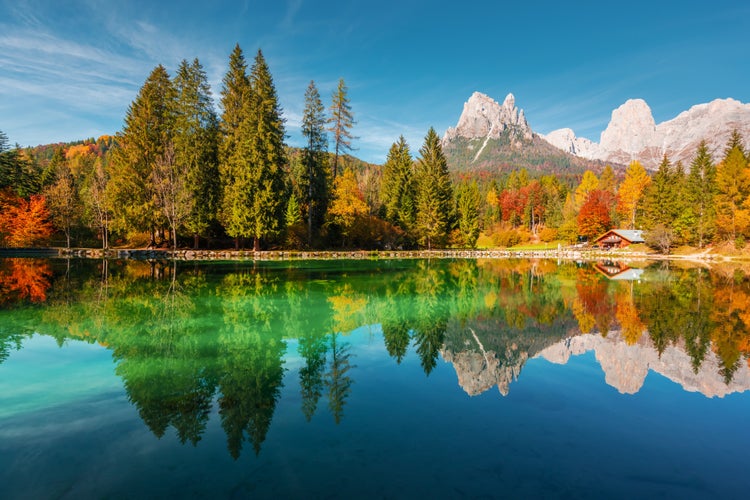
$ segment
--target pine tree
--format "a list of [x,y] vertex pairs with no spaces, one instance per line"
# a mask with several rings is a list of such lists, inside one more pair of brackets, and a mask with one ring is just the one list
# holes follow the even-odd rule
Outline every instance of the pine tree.
[[236,147],[229,160],[229,168],[232,173],[232,183],[225,194],[225,206],[228,211],[226,229],[231,237],[253,237],[253,250],[260,251],[260,239],[278,234],[282,226],[286,205],[283,201],[285,184],[283,167],[286,162],[284,148],[284,124],[270,71],[260,49],[251,68],[250,80],[251,91],[243,106],[243,118],[239,126]]
[[165,68],[160,64],[152,71],[127,111],[123,131],[118,134],[117,142],[118,146],[112,150],[112,161],[111,178],[108,186],[113,203],[114,225],[119,229],[129,231],[151,231],[151,244],[155,243],[155,230],[163,221],[156,208],[157,197],[153,181],[153,174],[156,164],[160,160],[171,143],[174,120],[174,88]]
[[711,239],[714,233],[716,212],[715,208],[716,184],[716,168],[713,162],[705,141],[701,141],[691,165],[691,169],[687,181],[687,192],[688,208],[693,214],[695,218],[694,231],[695,240],[702,249],[704,244]]
[[27,155],[23,154],[20,147],[16,144],[15,148],[10,148],[8,138],[6,134],[0,131],[0,189],[8,189],[14,191],[19,197],[26,197],[39,192],[42,186],[39,177]]
[[430,249],[434,246],[443,246],[447,242],[447,238],[452,226],[452,203],[453,199],[452,188],[447,166],[447,162],[442,150],[439,137],[432,126],[426,135],[424,144],[420,150],[421,157],[418,162],[416,173],[416,218],[415,227],[417,235],[421,243]]
[[470,248],[474,248],[479,235],[479,215],[480,195],[478,186],[475,179],[470,182],[465,182],[458,185],[456,192],[456,210],[458,222],[457,223],[462,242],[466,246]]
[[219,141],[219,127],[206,74],[197,58],[190,64],[184,59],[180,65],[174,81],[176,91],[174,143],[174,161],[178,172],[186,181],[185,186],[189,191],[184,198],[187,204],[187,214],[184,221],[185,228],[194,236],[194,247],[198,249],[199,237],[205,234],[216,218],[221,187],[219,181],[218,157]]
[[333,92],[331,105],[329,122],[331,125],[329,129],[333,136],[334,144],[334,159],[332,167],[332,181],[335,182],[339,163],[339,156],[344,154],[347,151],[352,151],[352,140],[356,139],[351,134],[350,130],[355,124],[348,95],[348,90],[344,82],[343,77],[339,81],[337,89]]
[[665,153],[658,169],[644,193],[644,226],[649,229],[659,225],[666,227],[671,227],[677,215],[676,204],[676,193],[675,177],[669,159]]
[[222,111],[220,123],[219,168],[219,175],[221,188],[220,199],[219,219],[226,229],[231,223],[231,216],[234,205],[238,201],[235,196],[239,196],[235,188],[235,184],[242,179],[237,178],[232,168],[232,161],[239,138],[239,128],[243,118],[244,103],[251,95],[250,82],[247,73],[247,65],[241,47],[237,43],[229,58],[229,68],[223,79],[220,104]]
[[642,199],[645,188],[650,184],[651,179],[642,165],[636,159],[630,163],[627,169],[625,178],[619,188],[617,208],[623,222],[627,222],[628,228],[635,229],[636,218]]
[[304,185],[300,186],[306,194],[305,201],[307,206],[308,228],[308,244],[312,245],[314,232],[318,230],[324,221],[328,199],[328,184],[325,166],[327,156],[326,151],[327,147],[326,120],[324,113],[324,107],[314,81],[311,81],[305,93],[305,105],[302,122],[302,133],[306,140],[302,160],[304,168],[304,176],[301,180]]
[[409,232],[414,224],[414,217],[415,201],[413,163],[408,145],[404,137],[400,136],[398,141],[392,144],[384,165],[381,184],[381,199],[385,212],[385,219]]

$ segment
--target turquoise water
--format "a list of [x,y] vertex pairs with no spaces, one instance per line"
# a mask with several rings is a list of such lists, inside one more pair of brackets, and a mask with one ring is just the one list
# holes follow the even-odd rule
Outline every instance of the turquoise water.
[[743,269],[675,269],[664,265],[583,264],[520,260],[321,261],[193,264],[6,259],[0,262],[0,490],[1,498],[284,497],[387,497],[744,498],[748,489],[750,390],[750,282]]

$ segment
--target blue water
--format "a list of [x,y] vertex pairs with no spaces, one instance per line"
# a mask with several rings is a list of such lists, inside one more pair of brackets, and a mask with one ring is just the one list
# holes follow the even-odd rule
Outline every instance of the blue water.
[[[254,299],[237,307],[214,303],[225,291],[211,277],[188,314],[169,318],[185,335],[162,350],[166,324],[158,322],[141,331],[117,323],[93,334],[111,343],[34,333],[33,321],[50,330],[53,303],[6,308],[3,319],[14,318],[16,329],[30,328],[0,366],[0,491],[2,498],[216,498],[361,498],[465,497],[554,498],[746,498],[748,488],[750,392],[737,390],[719,398],[692,391],[652,370],[636,394],[624,394],[608,383],[593,351],[574,355],[564,364],[554,364],[530,351],[504,397],[494,384],[471,396],[460,386],[456,365],[445,360],[446,351],[456,357],[460,345],[470,346],[473,337],[458,334],[470,327],[486,350],[520,352],[529,335],[552,337],[545,345],[582,334],[563,317],[548,325],[528,322],[526,331],[512,328],[482,307],[453,309],[443,301],[451,316],[433,368],[427,369],[415,328],[400,363],[388,352],[384,333],[376,314],[348,303],[338,321],[360,325],[325,337],[337,343],[325,353],[324,380],[332,369],[333,350],[347,363],[343,378],[351,384],[336,408],[325,385],[308,422],[299,375],[307,364],[300,336],[270,334],[278,343],[253,337],[259,325],[276,324]],[[239,393],[258,398],[239,404],[247,421],[270,415],[266,432],[256,444],[251,437],[253,426],[246,427],[235,459],[223,421],[230,376],[239,382]],[[338,284],[336,295],[357,299],[365,281],[371,285],[382,270],[354,277],[328,271],[327,278]],[[235,318],[252,306],[252,318],[264,317],[243,330],[233,323],[230,330],[245,340],[235,343],[216,315]],[[272,279],[277,291],[265,298],[288,320],[292,312],[278,294],[286,287]],[[239,355],[236,365],[226,361],[247,340],[251,352]],[[485,304],[482,276],[469,289]],[[389,294],[377,289],[369,289],[368,305]],[[162,435],[157,433],[160,411],[170,415]],[[317,329],[319,312],[309,312],[307,328]],[[186,359],[181,349],[190,338],[195,358]],[[735,382],[744,377],[746,362],[734,371]],[[127,344],[128,334],[150,339]],[[195,387],[207,387],[205,405]],[[205,408],[205,419],[195,417],[197,407]],[[92,319],[72,316],[83,326]],[[149,316],[133,313],[134,322]],[[325,302],[305,296],[313,305]],[[67,331],[83,331],[68,323]],[[414,325],[428,321],[420,315]],[[348,293],[337,293],[348,283]],[[617,344],[615,332],[607,338]]]

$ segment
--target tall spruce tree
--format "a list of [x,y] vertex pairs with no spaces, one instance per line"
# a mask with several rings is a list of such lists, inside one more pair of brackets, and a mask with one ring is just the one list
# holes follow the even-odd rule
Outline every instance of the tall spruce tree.
[[219,181],[218,157],[219,143],[219,124],[213,105],[210,88],[206,74],[198,59],[194,59],[192,63],[182,60],[174,80],[176,90],[174,144],[175,165],[180,173],[185,177],[188,194],[185,198],[190,207],[184,221],[185,229],[194,236],[194,247],[198,248],[200,236],[205,236],[209,228],[216,218],[221,187]]
[[383,204],[385,219],[401,228],[407,232],[411,231],[414,224],[415,210],[415,193],[413,163],[409,148],[404,137],[400,136],[398,141],[392,144],[382,170],[381,193],[380,197]]
[[238,130],[237,144],[229,160],[232,182],[225,194],[225,206],[228,210],[226,229],[229,236],[253,238],[253,250],[260,250],[260,239],[276,235],[282,228],[284,217],[284,168],[285,161],[284,142],[284,124],[270,71],[260,49],[251,68],[249,98],[244,99],[242,117]]
[[117,136],[117,147],[112,150],[111,169],[111,177],[108,186],[113,203],[113,224],[117,229],[127,231],[151,231],[151,244],[155,243],[155,230],[164,222],[156,208],[157,198],[153,180],[153,173],[157,163],[164,155],[171,143],[174,123],[174,87],[166,70],[162,65],[157,65],[148,77],[128,109],[123,130]]
[[308,231],[308,245],[312,245],[314,235],[324,222],[328,198],[328,185],[326,169],[327,149],[327,142],[325,109],[314,81],[311,81],[305,93],[305,106],[302,121],[302,133],[305,138],[302,162],[305,169],[301,180],[305,185],[301,187],[306,196]]
[[344,154],[347,151],[352,151],[352,140],[356,138],[351,135],[351,128],[355,124],[348,95],[348,89],[345,84],[343,78],[341,78],[336,89],[333,93],[329,120],[330,126],[329,131],[332,133],[334,142],[334,159],[332,167],[332,180],[335,184],[339,163],[339,156]]
[[236,44],[229,58],[229,68],[223,79],[220,104],[222,111],[220,122],[219,171],[221,190],[221,198],[219,210],[219,219],[230,234],[228,228],[232,211],[232,203],[236,202],[235,184],[237,180],[233,170],[231,160],[235,152],[239,136],[239,128],[243,119],[244,101],[249,98],[251,93],[250,83],[247,73],[247,64],[240,46]]
[[479,219],[480,192],[476,180],[459,184],[456,191],[456,206],[457,224],[461,239],[461,244],[467,247],[474,248],[480,232]]
[[713,237],[715,226],[716,167],[713,162],[705,141],[701,141],[696,151],[696,155],[691,164],[691,169],[687,181],[687,191],[688,209],[694,215],[693,240],[701,249]]
[[659,225],[670,228],[677,215],[676,184],[676,179],[669,158],[665,154],[650,184],[646,189],[644,193],[644,226],[649,229]]
[[421,157],[417,163],[416,178],[416,193],[417,197],[415,230],[420,242],[430,250],[434,246],[444,246],[447,242],[448,236],[452,227],[453,217],[452,209],[453,199],[452,187],[445,158],[439,138],[432,126],[426,135],[424,144],[420,150]]

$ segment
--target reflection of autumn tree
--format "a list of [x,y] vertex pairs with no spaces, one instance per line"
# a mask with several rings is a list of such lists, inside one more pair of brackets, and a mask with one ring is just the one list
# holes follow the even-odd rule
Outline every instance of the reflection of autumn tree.
[[229,452],[235,459],[239,457],[245,439],[250,440],[257,456],[268,431],[283,383],[283,357],[286,345],[282,338],[282,328],[272,322],[279,317],[278,302],[271,299],[278,290],[279,279],[267,277],[260,272],[228,274],[224,279],[218,294],[222,297],[224,322],[219,338],[219,362],[221,373],[219,380],[221,395],[219,402],[222,426],[227,435]]
[[350,283],[344,283],[342,287],[338,288],[335,293],[327,297],[332,310],[333,331],[343,333],[348,333],[364,324],[363,319],[366,307],[368,302],[366,296],[355,291]]
[[633,297],[633,283],[631,282],[622,286],[615,295],[616,308],[615,315],[618,322],[621,328],[623,337],[628,345],[633,345],[638,341],[645,330],[645,326],[640,319]]
[[615,314],[615,306],[613,298],[609,293],[608,281],[589,268],[580,269],[577,277],[576,286],[577,295],[573,304],[573,313],[578,321],[581,333],[589,333],[595,325],[604,337],[608,333]]
[[[731,380],[740,363],[743,353],[741,348],[748,343],[750,319],[750,283],[743,275],[737,275],[728,280],[717,280],[714,295],[714,305],[712,319],[715,326],[712,332],[713,347],[721,361],[721,373],[727,382]],[[750,353],[744,352],[745,357]]]
[[51,284],[52,272],[49,262],[39,259],[10,258],[0,260],[0,306],[15,302],[27,300],[31,302],[44,302],[47,298],[47,293]]

